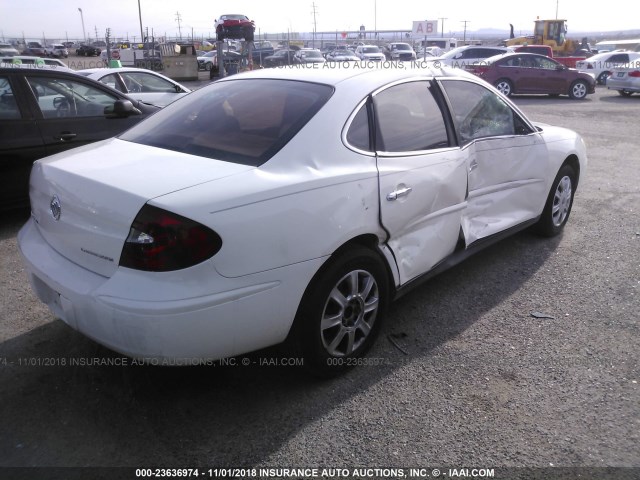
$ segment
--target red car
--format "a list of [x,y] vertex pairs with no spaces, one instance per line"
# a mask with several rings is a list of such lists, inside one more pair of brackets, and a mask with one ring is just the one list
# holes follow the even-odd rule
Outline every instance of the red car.
[[573,99],[582,99],[595,92],[595,79],[589,75],[567,67],[554,60],[543,55],[517,52],[490,57],[479,64],[468,68],[469,70],[494,86],[502,93],[507,96],[514,94],[534,94],[567,95]]
[[247,41],[253,41],[254,37],[255,26],[254,22],[244,15],[238,14],[227,14],[219,17],[215,22],[217,40],[222,41],[228,38],[233,39],[243,39]]

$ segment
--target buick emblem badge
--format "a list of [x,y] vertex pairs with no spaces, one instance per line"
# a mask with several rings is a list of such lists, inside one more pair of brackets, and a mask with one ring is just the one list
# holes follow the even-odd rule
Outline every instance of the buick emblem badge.
[[50,210],[53,217],[57,222],[60,219],[61,213],[61,204],[59,199],[57,195],[54,194],[51,200],[50,205]]

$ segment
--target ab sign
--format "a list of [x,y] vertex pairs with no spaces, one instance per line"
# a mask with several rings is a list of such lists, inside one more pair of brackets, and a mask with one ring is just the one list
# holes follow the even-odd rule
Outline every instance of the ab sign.
[[433,20],[431,21],[413,21],[412,37],[422,37],[433,36],[437,34],[438,20]]

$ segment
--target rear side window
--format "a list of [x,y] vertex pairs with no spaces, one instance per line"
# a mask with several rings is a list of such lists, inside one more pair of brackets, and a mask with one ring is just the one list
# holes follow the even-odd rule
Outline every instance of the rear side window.
[[377,127],[376,136],[376,149],[380,151],[393,152],[402,152],[419,151],[447,147],[449,143],[445,124],[441,110],[432,95],[428,82],[422,81],[399,84],[389,88],[375,95],[374,103]]
[[265,162],[278,152],[318,111],[332,95],[334,89],[327,85],[289,80],[251,79],[245,80],[239,79],[219,82],[199,90],[168,106],[121,136],[123,140],[220,160],[249,165],[258,166]]
[[0,120],[17,119],[21,117],[21,115],[9,81],[7,77],[0,77]]

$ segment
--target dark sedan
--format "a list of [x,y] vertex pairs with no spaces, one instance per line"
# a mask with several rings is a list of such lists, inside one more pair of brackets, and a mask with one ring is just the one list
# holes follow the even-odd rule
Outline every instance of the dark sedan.
[[514,94],[533,94],[566,95],[573,99],[584,99],[587,95],[595,92],[595,79],[591,76],[569,68],[552,59],[542,55],[526,53],[509,53],[488,58],[479,64],[468,68],[472,72],[493,85],[502,93],[507,96]]
[[99,56],[101,53],[101,49],[97,47],[90,45],[80,45],[76,50],[76,55],[81,56]]
[[37,159],[83,145],[115,136],[149,115],[156,112],[159,108],[133,100],[99,82],[69,72],[43,67],[37,69],[13,66],[0,70],[0,209],[7,209],[28,204],[28,181],[32,163]]
[[296,50],[283,49],[277,51],[272,55],[263,58],[263,67],[275,67],[279,66],[292,65],[294,62],[294,57],[296,53]]

